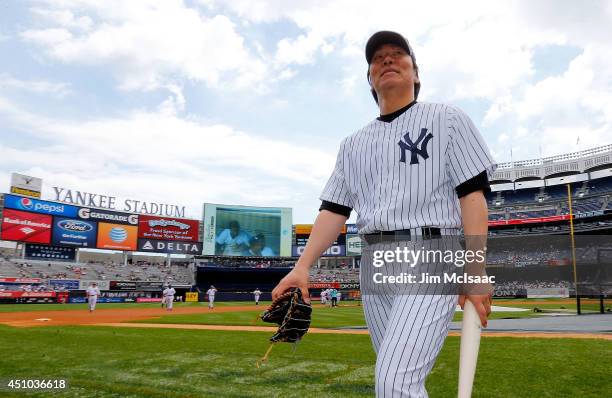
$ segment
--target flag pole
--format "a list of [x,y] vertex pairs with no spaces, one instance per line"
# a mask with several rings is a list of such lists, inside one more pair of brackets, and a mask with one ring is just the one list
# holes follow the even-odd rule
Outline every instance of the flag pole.
[[570,230],[571,243],[572,253],[572,257],[573,273],[575,289],[577,310],[577,314],[580,315],[581,313],[580,296],[579,298],[577,275],[576,263],[575,244],[574,235],[573,214],[572,203],[571,188],[571,184],[567,183],[568,204],[569,208]]

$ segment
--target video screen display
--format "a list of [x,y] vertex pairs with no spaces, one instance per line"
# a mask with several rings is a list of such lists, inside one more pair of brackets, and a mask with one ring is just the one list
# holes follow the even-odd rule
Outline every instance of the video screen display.
[[274,208],[204,204],[204,244],[203,255],[241,256],[286,257],[291,256],[292,224],[292,210],[288,208]]

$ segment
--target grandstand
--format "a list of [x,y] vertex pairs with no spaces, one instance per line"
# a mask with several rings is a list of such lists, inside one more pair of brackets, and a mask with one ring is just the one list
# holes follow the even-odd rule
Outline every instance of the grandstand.
[[492,235],[527,233],[567,233],[567,223],[569,212],[569,206],[567,184],[571,184],[572,208],[573,214],[578,221],[577,230],[584,231],[607,229],[612,218],[612,145],[606,145],[592,149],[545,158],[505,163],[500,164],[491,181],[491,191],[486,195],[489,208],[489,218]]

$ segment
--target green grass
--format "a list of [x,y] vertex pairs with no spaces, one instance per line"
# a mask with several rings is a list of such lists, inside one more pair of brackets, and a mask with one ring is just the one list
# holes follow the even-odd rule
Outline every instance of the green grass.
[[[106,328],[102,327],[61,327],[15,328],[0,326],[0,345],[6,351],[0,358],[0,378],[66,378],[72,387],[67,391],[53,393],[54,397],[247,397],[372,397],[374,392],[374,356],[368,336],[356,335],[307,335],[294,353],[291,345],[281,344],[274,348],[268,364],[259,370],[254,365],[267,348],[269,333],[245,332]],[[486,338],[482,341],[473,397],[606,397],[612,388],[609,371],[612,367],[612,345],[609,341],[561,339]],[[427,382],[430,398],[456,396],[456,388],[459,338],[449,337]],[[48,393],[11,393],[1,392],[3,396],[26,397],[47,397]]]
[[[5,312],[18,312],[41,311],[60,311],[83,310],[88,310],[88,304],[78,304],[70,303],[68,304],[0,304],[0,313]],[[114,308],[118,309],[135,308],[160,308],[161,303],[98,303],[96,309],[109,309]],[[250,302],[225,302],[215,303],[215,307],[237,306],[252,305],[255,309],[267,307],[272,302],[260,302],[260,306],[255,306],[254,303]],[[208,308],[208,302],[185,302],[181,303],[174,303],[174,307],[197,307]]]
[[[215,313],[214,310],[208,313],[198,314],[187,314],[167,315],[157,318],[139,321],[140,323],[187,324],[229,325],[241,325],[248,326],[252,325],[267,326],[271,325],[255,318],[267,307],[254,307],[254,311],[221,312]],[[365,326],[365,322],[362,307],[354,306],[348,306],[335,308],[323,307],[313,307],[313,320],[311,326],[321,328],[334,328],[352,326]]]
[[[216,313],[212,311],[208,313],[196,314],[171,314],[162,316],[157,318],[142,320],[136,322],[143,323],[184,324],[223,325],[232,325],[249,326],[253,325],[264,326],[270,326],[260,320],[256,320],[258,310],[262,312],[265,307],[260,308],[254,307],[253,311],[243,311],[220,313]],[[314,307],[311,326],[321,328],[335,328],[361,326],[366,325],[362,307],[358,306],[340,306],[336,308],[322,307]],[[523,312],[494,312],[490,314],[489,319],[512,319],[534,317],[542,316],[540,314],[528,311]],[[460,321],[462,318],[462,312],[455,312],[454,321]]]

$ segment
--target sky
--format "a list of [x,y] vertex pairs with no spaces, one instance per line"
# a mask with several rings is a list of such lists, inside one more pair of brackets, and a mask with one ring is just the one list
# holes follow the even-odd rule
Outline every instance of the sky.
[[414,48],[422,84],[419,101],[448,103],[460,107],[474,120],[498,163],[548,156],[612,143],[612,1],[536,1],[416,1],[146,0],[0,0],[0,190],[8,191],[12,171],[43,178],[43,198],[52,199],[54,186],[124,198],[185,206],[187,217],[200,218],[204,202],[293,208],[293,223],[312,223],[318,211],[318,198],[334,164],[340,141],[379,115],[366,79],[365,42],[377,30],[394,30],[404,35]]

